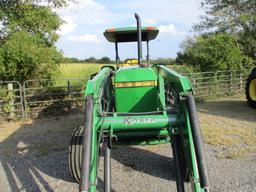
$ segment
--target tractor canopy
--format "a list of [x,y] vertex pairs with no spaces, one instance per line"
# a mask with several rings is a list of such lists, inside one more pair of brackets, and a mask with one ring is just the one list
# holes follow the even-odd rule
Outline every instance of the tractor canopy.
[[[138,40],[138,34],[137,27],[128,27],[124,28],[114,28],[106,29],[104,33],[105,38],[110,42],[116,43],[120,42],[137,42]],[[155,39],[159,32],[159,30],[155,27],[141,27],[142,37],[142,41],[149,41]]]

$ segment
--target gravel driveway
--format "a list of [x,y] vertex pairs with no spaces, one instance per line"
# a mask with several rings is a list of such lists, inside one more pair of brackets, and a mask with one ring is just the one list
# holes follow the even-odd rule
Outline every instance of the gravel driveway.
[[[79,116],[74,116],[70,115],[56,118],[46,118],[23,123],[10,123],[0,125],[1,142],[0,147],[0,191],[29,191],[33,192],[42,191],[57,191],[66,192],[77,191],[77,184],[73,182],[68,170],[68,148],[69,142],[74,126],[78,126],[83,119]],[[157,146],[131,147],[125,147],[117,148],[112,151],[112,191],[121,192],[157,192],[172,192],[176,191],[174,168],[170,145],[161,145]],[[209,145],[205,145],[206,156],[208,161],[209,174],[212,186],[212,191],[219,192],[256,192],[256,154],[251,154],[245,158],[233,159],[220,159],[216,157],[216,152],[220,149]],[[103,158],[101,157],[99,170],[98,191],[103,191]],[[8,133],[9,130],[9,135],[3,135]]]

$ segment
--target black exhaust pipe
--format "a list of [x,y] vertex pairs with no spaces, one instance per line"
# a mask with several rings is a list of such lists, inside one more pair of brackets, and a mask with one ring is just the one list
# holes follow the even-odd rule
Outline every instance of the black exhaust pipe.
[[194,145],[196,157],[198,168],[199,175],[200,181],[200,186],[206,190],[207,192],[209,189],[209,181],[206,164],[203,146],[202,136],[201,131],[199,125],[197,113],[196,108],[195,100],[193,95],[190,91],[187,95],[188,107],[190,120]]
[[82,166],[81,173],[80,188],[80,192],[88,192],[90,188],[90,176],[91,152],[92,135],[93,121],[93,95],[92,97],[91,95],[86,97],[86,104],[85,128],[83,140],[83,149]]
[[138,65],[142,65],[142,38],[141,25],[141,21],[140,16],[136,13],[135,12],[135,17],[137,21],[137,31],[138,35],[137,33],[138,39],[137,38],[138,49]]

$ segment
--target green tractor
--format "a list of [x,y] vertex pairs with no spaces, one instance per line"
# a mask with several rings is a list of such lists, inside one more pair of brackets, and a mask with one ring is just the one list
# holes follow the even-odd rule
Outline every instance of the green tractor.
[[254,68],[249,75],[247,79],[245,91],[246,93],[246,98],[248,103],[251,107],[256,108],[256,68]]
[[[188,78],[179,74],[162,64],[158,64],[150,65],[149,56],[149,41],[154,40],[160,31],[154,27],[141,27],[139,14],[134,14],[137,21],[137,27],[119,28],[108,29],[103,33],[107,40],[115,44],[116,60],[116,69],[112,66],[103,66],[102,69],[87,82],[84,94],[85,98],[85,120],[84,125],[75,130],[71,142],[69,152],[69,163],[70,171],[73,177],[79,184],[79,190],[82,192],[95,192],[97,183],[97,172],[99,160],[99,154],[101,147],[104,151],[104,192],[111,192],[111,150],[113,145],[144,145],[171,144],[173,152],[174,161],[176,169],[176,176],[177,192],[185,192],[184,185],[189,185],[194,192],[205,192],[209,191],[209,184],[207,170],[204,155],[202,138],[198,120],[193,92],[191,85]],[[138,50],[138,59],[133,59],[127,60],[125,64],[119,63],[118,44],[125,42],[137,42]],[[145,63],[142,62],[142,42],[146,42],[147,50],[147,58]]]

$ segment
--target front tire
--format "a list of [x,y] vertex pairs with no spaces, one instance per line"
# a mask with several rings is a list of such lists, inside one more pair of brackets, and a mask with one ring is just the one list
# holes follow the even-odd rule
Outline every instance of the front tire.
[[75,181],[79,183],[80,182],[81,174],[82,159],[83,141],[84,126],[80,126],[74,130],[69,148],[69,169],[71,174]]
[[256,108],[256,68],[254,69],[253,69],[251,73],[248,77],[247,79],[245,91],[246,93],[246,98],[248,103],[251,107]]

